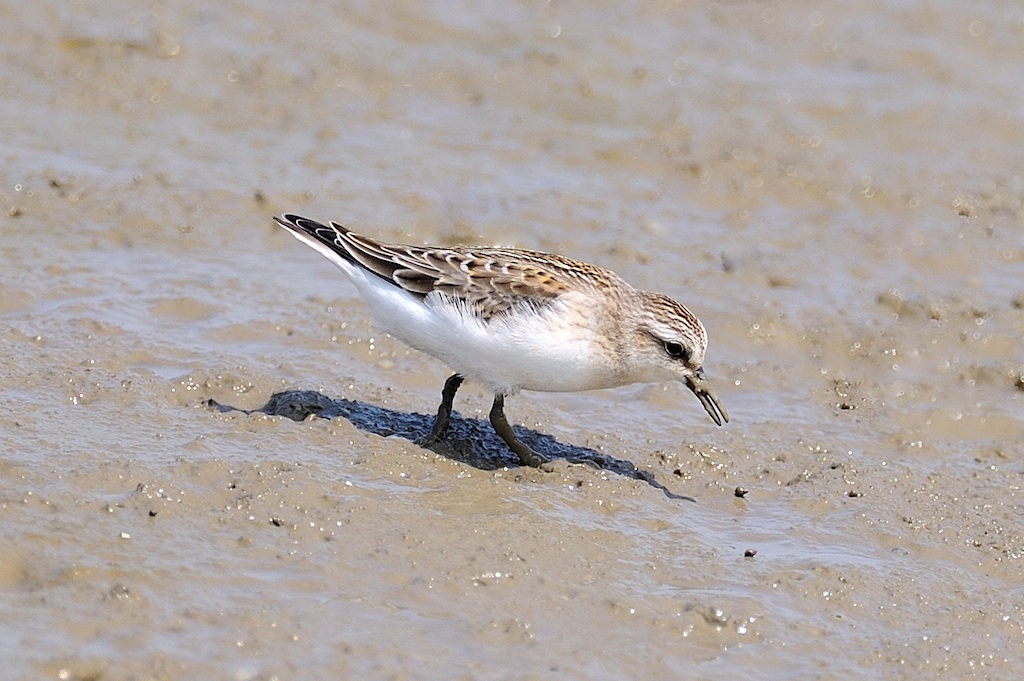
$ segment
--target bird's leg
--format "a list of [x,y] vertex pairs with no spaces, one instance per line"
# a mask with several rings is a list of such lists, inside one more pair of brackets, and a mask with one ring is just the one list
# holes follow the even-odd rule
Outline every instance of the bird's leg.
[[442,393],[442,401],[438,409],[430,434],[420,440],[419,445],[428,447],[442,440],[445,436],[449,426],[454,397],[464,379],[460,374],[454,374],[446,380]]
[[505,396],[499,393],[495,395],[494,401],[489,415],[489,419],[495,431],[505,442],[510,449],[519,456],[522,465],[534,467],[539,467],[546,461],[518,439],[508,422],[503,410]]

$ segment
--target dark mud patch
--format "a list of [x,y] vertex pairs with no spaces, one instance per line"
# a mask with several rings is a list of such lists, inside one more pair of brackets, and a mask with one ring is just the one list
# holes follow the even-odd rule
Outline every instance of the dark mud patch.
[[[430,432],[434,416],[399,411],[343,398],[333,398],[314,391],[286,391],[272,394],[266,404],[256,409],[247,410],[220,403],[212,399],[205,401],[206,405],[223,413],[237,411],[247,414],[259,413],[284,417],[296,421],[303,421],[312,416],[326,419],[345,418],[360,430],[383,437],[398,436],[417,442]],[[486,420],[465,418],[454,411],[448,433],[444,440],[428,447],[431,451],[482,470],[491,471],[499,468],[520,466],[518,459],[507,447]],[[644,482],[672,499],[696,501],[690,497],[674,493],[657,481],[652,473],[638,469],[633,463],[588,448],[562,443],[550,436],[522,426],[514,426],[515,431],[523,442],[549,459],[563,459],[571,463],[582,464]]]

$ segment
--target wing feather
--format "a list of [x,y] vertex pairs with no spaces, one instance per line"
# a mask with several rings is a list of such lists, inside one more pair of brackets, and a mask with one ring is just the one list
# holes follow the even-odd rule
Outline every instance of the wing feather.
[[423,247],[384,243],[354,232],[334,221],[327,225],[291,214],[274,219],[290,231],[305,233],[325,245],[344,259],[357,264],[381,278],[422,299],[435,292],[461,302],[486,321],[525,307],[541,309],[575,285],[605,286],[616,276],[607,270],[553,255],[521,250]]

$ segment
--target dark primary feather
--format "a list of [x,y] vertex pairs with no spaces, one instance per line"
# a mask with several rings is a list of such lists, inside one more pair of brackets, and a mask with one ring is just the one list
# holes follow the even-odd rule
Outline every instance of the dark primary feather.
[[282,226],[309,234],[346,259],[415,295],[423,297],[434,291],[462,301],[486,321],[522,306],[542,308],[570,288],[569,281],[578,280],[601,288],[617,276],[604,269],[551,254],[523,250],[423,247],[383,243],[356,233],[334,222],[327,225],[300,216],[288,214],[276,219]]

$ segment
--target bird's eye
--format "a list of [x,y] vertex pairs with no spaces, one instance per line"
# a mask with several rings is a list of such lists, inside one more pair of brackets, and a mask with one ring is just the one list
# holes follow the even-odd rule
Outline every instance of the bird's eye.
[[667,354],[674,359],[686,359],[688,354],[684,348],[680,343],[672,342],[665,342],[664,347]]

